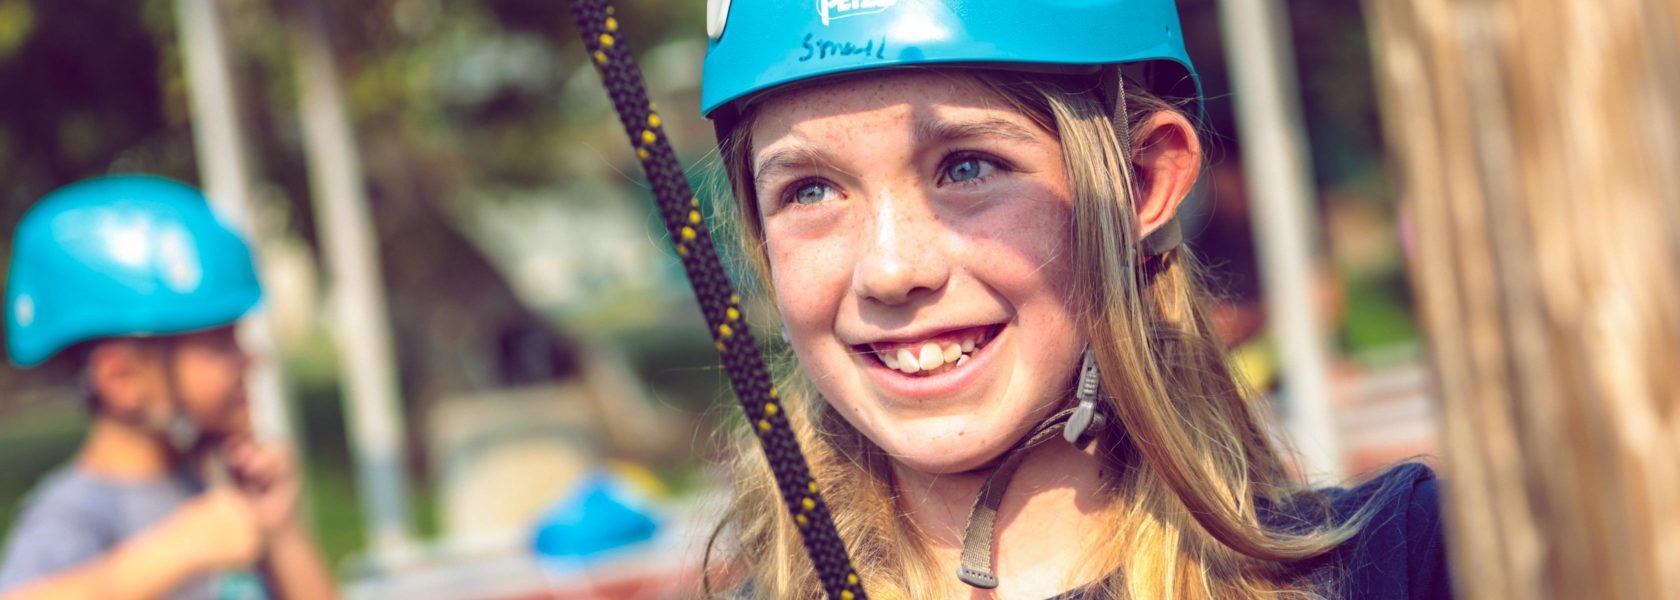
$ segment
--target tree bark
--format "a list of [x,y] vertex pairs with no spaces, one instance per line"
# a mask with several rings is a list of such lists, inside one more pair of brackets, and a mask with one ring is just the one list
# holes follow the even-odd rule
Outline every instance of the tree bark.
[[1467,598],[1680,598],[1680,377],[1680,167],[1680,8],[1674,0],[1368,0],[1388,141],[1415,237],[1410,268],[1439,383],[1443,406],[1450,534],[1458,593]]

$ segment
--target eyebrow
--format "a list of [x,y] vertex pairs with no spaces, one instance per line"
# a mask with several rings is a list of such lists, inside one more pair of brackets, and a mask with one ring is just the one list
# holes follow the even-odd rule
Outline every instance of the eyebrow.
[[789,170],[799,170],[821,165],[827,164],[818,148],[807,143],[800,142],[772,151],[753,167],[753,178],[755,185],[780,171]]
[[1016,142],[1035,143],[1039,141],[1029,130],[1013,122],[997,118],[984,118],[970,121],[947,121],[935,119],[917,121],[912,134],[917,145],[923,145],[936,142],[947,142],[966,139],[992,137]]

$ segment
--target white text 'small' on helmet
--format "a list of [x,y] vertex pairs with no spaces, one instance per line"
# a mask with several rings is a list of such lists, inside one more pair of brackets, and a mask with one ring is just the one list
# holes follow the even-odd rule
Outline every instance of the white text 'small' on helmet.
[[248,245],[217,218],[199,190],[175,181],[149,176],[125,175],[87,179],[52,192],[27,212],[16,229],[6,290],[6,344],[8,357],[16,366],[35,366],[75,343],[107,337],[181,334],[233,323],[259,303],[262,295]]
[[[740,104],[755,95],[805,81],[872,70],[911,66],[975,67],[1053,73],[1125,74],[1126,78],[1166,97],[1200,98],[1199,82],[1186,50],[1174,0],[707,0],[708,51],[704,61],[701,112],[713,121],[721,142],[737,121]],[[1178,228],[1174,226],[1144,242],[1147,255],[1178,245]]]

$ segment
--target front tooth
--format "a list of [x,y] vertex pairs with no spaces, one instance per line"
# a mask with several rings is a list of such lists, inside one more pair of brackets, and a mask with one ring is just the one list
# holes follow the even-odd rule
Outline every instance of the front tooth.
[[884,364],[890,369],[897,370],[900,368],[900,361],[894,356],[889,353],[878,354]]
[[963,339],[961,345],[961,352],[965,353],[969,353],[974,351],[975,347],[975,343],[973,339]]
[[944,363],[954,363],[962,354],[962,350],[959,344],[953,343],[944,348],[942,357]]
[[929,342],[924,344],[920,349],[919,358],[919,365],[921,370],[926,371],[931,371],[941,366],[944,361],[943,353],[936,343]]
[[897,360],[899,364],[898,369],[907,374],[914,374],[921,370],[919,366],[918,358],[906,348],[901,348],[898,352]]

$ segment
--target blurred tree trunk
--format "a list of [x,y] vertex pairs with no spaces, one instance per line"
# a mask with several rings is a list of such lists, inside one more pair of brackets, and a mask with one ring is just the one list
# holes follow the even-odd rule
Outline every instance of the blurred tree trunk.
[[[261,258],[272,245],[271,227],[259,227],[255,221],[247,157],[246,137],[230,71],[218,3],[213,0],[177,0],[176,8],[183,48],[180,53],[187,69],[196,157],[204,190],[223,218],[230,220],[248,239],[261,266]],[[284,442],[295,448],[299,446],[289,416],[289,400],[278,360],[258,360],[247,369],[253,429],[261,439]],[[260,357],[277,357],[271,314],[266,307],[238,324],[238,334],[246,350]],[[266,289],[272,289],[272,281],[262,282]]]
[[1468,598],[1680,598],[1680,310],[1680,124],[1680,9],[1673,0],[1369,0],[1387,135],[1416,236],[1411,268],[1443,398],[1450,533],[1458,592]]
[[336,302],[334,327],[341,365],[346,421],[349,426],[367,534],[376,557],[395,555],[411,543],[405,462],[407,453],[390,321],[381,276],[381,264],[366,196],[359,149],[350,125],[319,0],[298,3],[291,19],[302,125],[317,223]]
[[[294,20],[309,18],[308,11],[321,11],[317,41],[342,69],[346,89],[380,90],[373,97],[390,99],[396,106],[369,106],[365,93],[359,106],[353,93],[340,100],[347,115],[346,135],[354,138],[365,182],[356,189],[363,190],[380,268],[372,280],[382,283],[398,379],[400,409],[410,475],[425,479],[431,462],[422,443],[426,411],[440,399],[456,395],[535,384],[578,375],[578,344],[520,301],[503,274],[457,225],[458,214],[451,210],[471,185],[469,167],[476,158],[426,139],[411,104],[385,97],[401,85],[379,79],[392,77],[368,48],[380,34],[365,30],[368,22],[380,22],[378,6],[311,1],[282,4]],[[325,241],[325,227],[316,211],[317,237]]]

